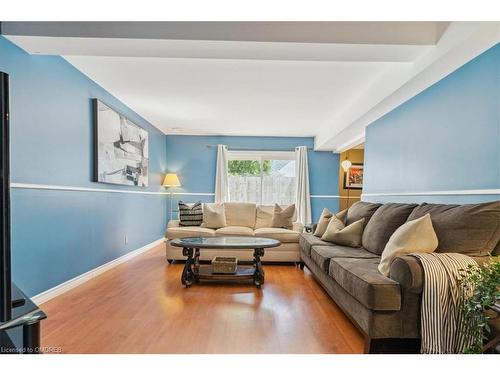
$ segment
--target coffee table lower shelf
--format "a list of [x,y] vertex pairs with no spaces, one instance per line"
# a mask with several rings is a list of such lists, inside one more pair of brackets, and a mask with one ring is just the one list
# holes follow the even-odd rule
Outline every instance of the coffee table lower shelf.
[[251,266],[243,266],[239,265],[237,268],[236,273],[229,274],[219,273],[213,273],[211,264],[204,266],[199,266],[198,270],[195,267],[194,272],[195,278],[202,280],[224,280],[228,281],[249,280],[253,280],[255,272],[255,267]]
[[254,249],[254,260],[252,266],[237,265],[236,273],[232,274],[213,273],[211,265],[200,265],[199,259],[200,255],[200,248],[183,248],[183,253],[187,258],[181,278],[181,281],[184,286],[189,287],[194,283],[197,283],[203,280],[232,282],[245,281],[245,280],[252,281],[255,286],[260,289],[264,282],[264,271],[262,267],[261,258],[264,254],[264,249],[260,248]]
[[[274,239],[257,237],[241,236],[217,236],[215,237],[193,237],[179,238],[171,240],[170,245],[182,248],[182,253],[186,258],[186,262],[181,277],[182,285],[189,287],[194,283],[204,280],[236,281],[245,280],[252,280],[254,285],[260,288],[264,283],[264,271],[262,265],[261,259],[264,255],[264,249],[277,247],[281,245],[280,241]],[[230,250],[242,250],[253,249],[253,267],[238,266],[236,274],[219,274],[213,273],[211,269],[200,265],[200,253],[205,249],[215,249],[219,251]]]

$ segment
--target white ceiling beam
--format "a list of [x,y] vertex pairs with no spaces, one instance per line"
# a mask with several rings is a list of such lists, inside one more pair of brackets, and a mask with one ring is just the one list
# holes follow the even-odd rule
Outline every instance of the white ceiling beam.
[[7,36],[7,38],[31,54],[71,56],[141,57],[158,58],[192,58],[215,59],[258,60],[302,61],[381,62],[412,62],[431,47],[427,46],[403,45],[370,45],[303,43],[234,42],[220,41],[167,40],[147,39],[91,38],[59,37],[33,36]]
[[[326,124],[315,139],[315,148],[319,150],[332,150],[336,152],[342,152],[349,148],[355,140],[363,138],[367,126],[451,73],[466,63],[500,42],[500,22],[454,22],[448,28],[435,48],[416,61],[407,79],[402,79],[400,87],[390,91],[390,94],[383,98],[375,105],[370,108],[361,105],[356,107],[356,103],[334,118],[330,123],[335,125],[334,129],[343,129],[332,132]],[[362,101],[373,95],[376,90],[367,90],[365,97],[360,99]],[[378,85],[383,85],[388,82],[382,76]]]
[[310,43],[362,44],[430,45],[434,45],[438,40],[443,30],[446,26],[446,22],[2,22],[2,35],[101,38],[152,39],[224,41],[238,41]]

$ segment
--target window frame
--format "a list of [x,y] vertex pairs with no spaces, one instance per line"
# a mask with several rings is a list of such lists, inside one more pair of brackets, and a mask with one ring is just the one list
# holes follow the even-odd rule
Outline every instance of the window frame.
[[260,166],[260,198],[260,202],[256,202],[256,204],[262,204],[263,200],[263,171],[263,164],[264,160],[291,160],[295,161],[295,151],[269,151],[247,150],[243,151],[235,150],[228,150],[227,153],[228,165],[231,160],[251,160],[258,161]]

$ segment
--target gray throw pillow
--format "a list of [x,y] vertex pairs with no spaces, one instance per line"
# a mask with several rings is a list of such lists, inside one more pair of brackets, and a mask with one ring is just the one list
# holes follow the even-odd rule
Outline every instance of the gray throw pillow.
[[362,238],[362,244],[363,248],[374,254],[380,255],[384,250],[385,246],[389,240],[390,236],[402,225],[407,221],[407,219],[416,206],[416,204],[388,203],[389,204],[384,204],[377,209],[365,227]]
[[321,238],[325,232],[332,217],[332,216],[336,216],[342,223],[344,223],[347,215],[347,209],[344,210],[337,213],[338,214],[333,214],[328,208],[324,208],[321,215],[315,230],[314,235],[314,236],[319,237]]
[[360,247],[364,227],[364,223],[365,219],[363,218],[347,226],[343,225],[345,224],[334,215],[330,220],[330,221],[324,235],[320,238],[324,241],[331,242],[340,245],[352,247]]
[[314,236],[319,237],[321,237],[324,233],[330,221],[330,220],[334,214],[327,208],[324,208],[319,219],[318,223],[314,232]]

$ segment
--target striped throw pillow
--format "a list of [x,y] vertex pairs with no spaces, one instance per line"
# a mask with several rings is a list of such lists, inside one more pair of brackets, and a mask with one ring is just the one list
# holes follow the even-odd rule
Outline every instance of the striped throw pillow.
[[188,205],[181,201],[179,201],[178,206],[179,210],[179,214],[180,226],[201,226],[203,219],[202,204],[200,200],[192,205]]

